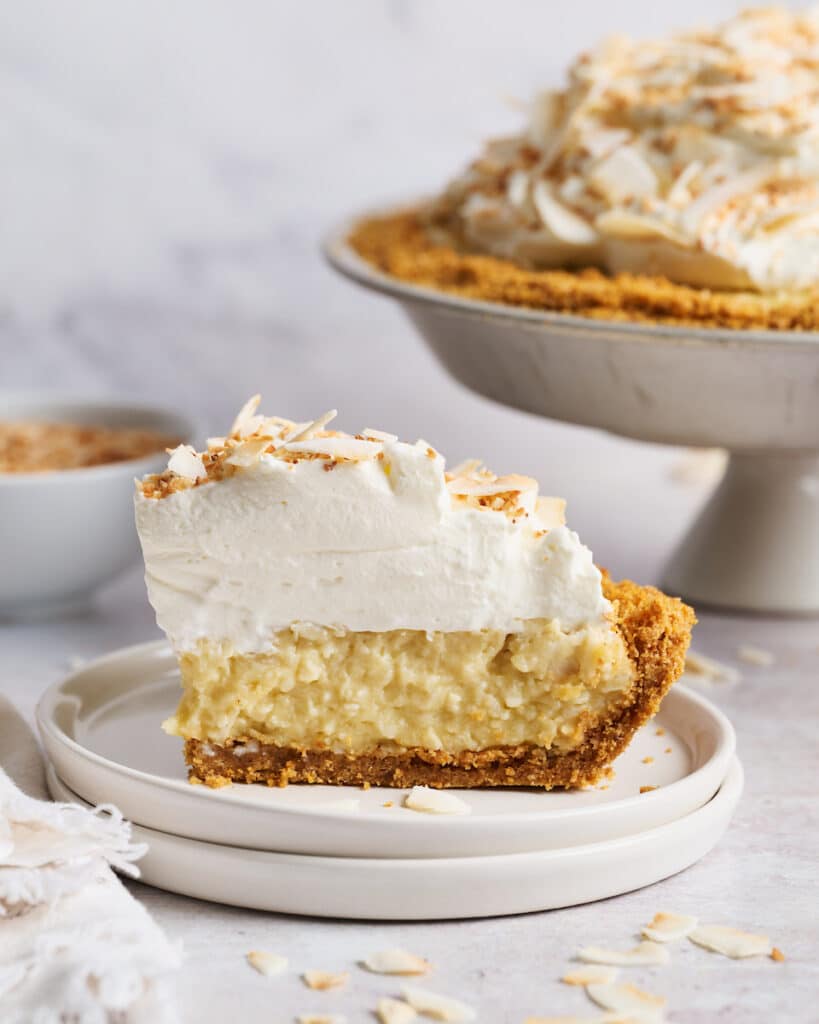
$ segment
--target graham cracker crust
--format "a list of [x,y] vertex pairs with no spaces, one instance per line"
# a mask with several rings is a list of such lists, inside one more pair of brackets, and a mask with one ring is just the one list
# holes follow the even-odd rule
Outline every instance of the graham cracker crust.
[[429,216],[419,208],[358,222],[346,241],[365,260],[382,272],[410,284],[433,288],[465,298],[605,320],[744,330],[776,330],[811,331],[819,329],[819,290],[773,293],[715,291],[672,283],[668,278],[625,273],[609,276],[596,269],[568,270],[529,270],[497,257],[465,252],[431,239]]
[[582,747],[565,753],[527,745],[451,753],[420,748],[376,751],[358,755],[261,744],[240,754],[233,752],[240,741],[219,745],[193,739],[185,742],[185,755],[192,781],[216,787],[233,782],[262,782],[275,787],[291,783],[399,787],[424,785],[436,788],[518,787],[574,787],[596,783],[607,774],[610,763],[627,747],[637,729],[655,714],[667,690],[681,675],[695,617],[689,606],[654,589],[625,581],[614,583],[604,574],[604,592],[615,608],[617,629],[623,638],[636,677],[627,701],[586,734]]

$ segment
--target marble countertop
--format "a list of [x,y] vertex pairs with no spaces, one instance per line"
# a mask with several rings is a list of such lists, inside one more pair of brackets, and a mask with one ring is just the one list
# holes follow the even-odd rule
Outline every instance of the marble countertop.
[[[240,9],[186,0],[172,6],[91,0],[80,6],[15,5],[0,13],[0,106],[5,144],[0,176],[0,338],[4,354],[0,387],[122,394],[172,404],[197,417],[204,433],[219,433],[248,394],[261,390],[266,409],[301,419],[338,406],[340,427],[374,426],[427,439],[454,461],[477,454],[499,470],[533,474],[546,492],[568,497],[570,522],[613,574],[655,583],[671,550],[707,493],[706,483],[683,483],[675,471],[685,453],[542,420],[493,405],[453,384],[394,307],[334,277],[317,254],[322,233],[351,211],[434,188],[465,161],[486,134],[514,129],[516,116],[503,101],[555,79],[572,53],[613,28],[643,32],[725,15],[741,5],[727,0],[691,0],[687,5],[579,0],[568,6],[510,0],[501,19],[490,0],[460,0],[434,5],[395,0],[290,5],[249,2]],[[254,947],[281,951],[296,968],[346,969],[373,947],[403,945],[436,964],[430,986],[473,1003],[488,1024],[520,1024],[527,1015],[593,1012],[583,995],[556,982],[577,947],[598,941],[626,947],[638,928],[661,908],[768,933],[788,959],[737,963],[681,946],[669,968],[634,972],[634,980],[666,995],[674,1024],[818,1021],[816,725],[819,720],[819,631],[816,622],[701,614],[694,641],[700,651],[735,664],[738,645],[753,644],[775,655],[772,667],[742,666],[742,681],[708,691],[736,725],[747,788],[729,834],[699,865],[650,889],[584,907],[511,918],[454,923],[391,925],[308,920],[218,907],[134,885],[132,889],[187,953],[177,985],[183,1020],[216,1024],[240,1013],[245,1024],[290,1022],[296,1013],[325,1008],[362,1022],[391,982],[355,970],[347,992],[311,993],[294,977],[266,980],[248,969],[243,956]],[[0,689],[29,719],[39,695],[76,661],[158,636],[137,567],[104,592],[89,612],[55,623],[0,624]]]

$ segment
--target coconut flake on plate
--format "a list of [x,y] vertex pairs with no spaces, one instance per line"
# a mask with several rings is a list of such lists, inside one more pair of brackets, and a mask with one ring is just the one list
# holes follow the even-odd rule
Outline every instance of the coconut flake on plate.
[[316,970],[307,970],[302,974],[302,979],[308,988],[321,991],[335,989],[344,987],[349,979],[349,972],[341,972],[335,973]]
[[195,481],[208,477],[202,458],[191,445],[181,444],[169,451],[168,470],[178,476]]
[[649,924],[644,926],[641,930],[642,935],[653,942],[664,943],[674,941],[687,936],[698,925],[698,920],[695,916],[663,912],[657,912]]
[[664,997],[653,995],[630,983],[613,983],[586,986],[586,991],[592,1001],[602,1008],[622,1015],[630,1020],[645,1022],[661,1021],[666,1001]]
[[457,999],[414,986],[403,986],[402,993],[403,999],[418,1012],[433,1019],[448,1022],[460,1022],[477,1020],[476,1010]]
[[639,966],[662,965],[670,962],[670,955],[667,949],[655,942],[646,940],[641,942],[631,950],[625,951],[618,951],[595,946],[590,946],[580,949],[577,955],[578,959],[587,963],[617,966]]
[[414,811],[431,814],[450,815],[467,815],[471,813],[471,807],[463,800],[451,793],[429,788],[425,786],[414,786],[403,802],[404,807]]
[[362,961],[362,965],[368,970],[374,973],[390,975],[419,975],[428,973],[431,968],[430,962],[421,957],[398,948],[393,948],[375,952]]
[[247,961],[256,971],[265,976],[275,976],[284,972],[288,966],[288,959],[276,953],[267,951],[251,951],[246,956]]
[[345,1024],[346,1018],[342,1016],[335,1015],[307,1013],[309,1014],[299,1014],[296,1018],[297,1024]]
[[716,925],[704,925],[694,929],[688,936],[693,943],[711,951],[733,959],[740,959],[756,956],[771,955],[772,943],[767,936],[747,933],[732,927]]
[[560,979],[563,983],[574,986],[586,986],[590,984],[609,984],[615,981],[618,974],[616,968],[606,965],[590,964],[587,966],[578,968],[569,972]]

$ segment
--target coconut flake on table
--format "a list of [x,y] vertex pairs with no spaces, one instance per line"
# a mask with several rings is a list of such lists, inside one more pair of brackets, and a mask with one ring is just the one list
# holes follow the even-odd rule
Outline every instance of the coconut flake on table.
[[772,944],[768,936],[747,933],[733,927],[716,925],[704,925],[696,928],[688,936],[691,942],[708,950],[733,959],[742,959],[755,956],[769,956],[772,951]]
[[684,671],[681,681],[686,682],[696,682],[708,686],[718,683],[726,683],[731,684],[739,682],[742,674],[735,667],[722,662],[695,651],[689,650],[686,655]]
[[629,951],[619,951],[596,946],[590,946],[580,949],[577,955],[578,959],[587,963],[617,966],[638,966],[663,965],[670,962],[670,954],[666,948],[653,941],[645,940]]
[[418,1012],[439,1021],[452,1022],[464,1022],[476,1020],[477,1016],[475,1009],[456,999],[415,986],[404,986],[402,993],[404,1000]]
[[268,951],[252,951],[247,954],[246,958],[248,962],[256,971],[265,976],[275,976],[284,972],[288,966],[288,959],[278,954]]
[[670,942],[688,936],[698,923],[698,919],[694,916],[664,912],[658,912],[648,925],[643,926],[642,933],[647,939],[661,943]]
[[393,975],[418,975],[428,973],[431,968],[430,962],[421,957],[401,949],[394,948],[375,952],[362,961],[362,965],[368,970],[374,973]]
[[616,980],[618,972],[615,967],[599,964],[589,964],[589,965],[572,970],[561,978],[562,982],[569,985],[586,987],[590,984],[610,984]]
[[752,645],[740,645],[737,649],[737,657],[745,663],[763,667],[771,666],[775,661],[775,657],[772,652],[766,650]]
[[322,991],[341,988],[345,986],[349,978],[348,972],[339,972],[335,973],[317,970],[307,970],[302,974],[302,979],[308,988]]
[[633,1020],[649,1022],[650,1021],[661,1021],[666,1001],[664,997],[656,996],[628,983],[614,983],[587,986],[586,991],[591,1000],[604,1009],[622,1014]]
[[406,1002],[388,997],[379,999],[375,1013],[380,1024],[409,1024],[418,1017],[416,1010]]

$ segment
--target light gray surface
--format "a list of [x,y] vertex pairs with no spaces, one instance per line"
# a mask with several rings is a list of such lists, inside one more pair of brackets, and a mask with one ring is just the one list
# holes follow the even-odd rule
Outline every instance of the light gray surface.
[[[124,2],[8,5],[0,14],[0,99],[5,145],[0,174],[2,386],[109,390],[151,400],[171,400],[218,431],[250,392],[263,390],[267,409],[303,418],[337,405],[342,427],[378,426],[425,437],[454,459],[477,453],[499,469],[538,475],[544,491],[567,496],[571,522],[614,574],[653,580],[705,492],[676,485],[668,475],[680,454],[506,411],[467,394],[448,380],[394,308],[330,276],[315,251],[322,230],[355,208],[431,189],[468,157],[486,132],[510,130],[517,121],[500,100],[555,78],[571,52],[613,27],[642,31],[723,14],[740,5],[722,0],[538,3],[449,2],[251,3],[235,6],[190,1],[168,5]],[[570,911],[466,924],[383,926],[322,923],[228,910],[133,887],[189,956],[178,986],[185,1021],[287,1022],[295,1012],[326,1008],[356,1022],[393,983],[355,971],[349,993],[309,993],[295,977],[266,981],[246,968],[242,956],[253,947],[282,951],[299,967],[342,968],[375,947],[404,944],[437,964],[429,985],[475,1002],[488,1024],[519,1024],[528,1013],[590,1012],[582,995],[555,982],[576,947],[598,941],[627,946],[636,927],[663,907],[769,932],[789,956],[787,964],[730,962],[687,946],[675,951],[672,967],[633,976],[669,996],[672,1022],[816,1021],[816,853],[819,837],[816,800],[819,633],[816,623],[702,616],[696,644],[707,653],[731,659],[739,643],[757,643],[778,655],[772,669],[748,668],[739,686],[713,694],[737,726],[748,786],[734,827],[712,856],[683,875],[641,893]],[[92,614],[67,622],[0,628],[0,690],[30,714],[39,692],[68,669],[70,661],[157,636],[137,572],[102,594]]]

